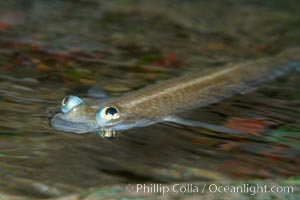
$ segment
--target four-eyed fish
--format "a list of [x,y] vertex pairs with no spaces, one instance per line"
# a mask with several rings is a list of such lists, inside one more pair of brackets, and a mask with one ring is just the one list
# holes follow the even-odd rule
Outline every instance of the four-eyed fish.
[[203,127],[209,129],[222,132],[235,133],[240,133],[239,131],[215,125],[178,118],[175,114],[186,110],[204,106],[214,103],[238,93],[244,93],[264,82],[272,80],[277,77],[284,74],[300,65],[300,48],[292,48],[284,51],[275,56],[242,63],[238,64],[228,65],[194,73],[186,74],[181,77],[168,80],[143,88],[139,90],[127,93],[120,97],[109,98],[99,102],[98,105],[89,105],[78,97],[72,95],[63,99],[60,112],[55,114],[49,121],[52,127],[59,130],[78,133],[99,132],[105,137],[109,137],[114,136],[115,131],[130,129],[130,128],[147,126],[159,122],[171,122],[191,126]]

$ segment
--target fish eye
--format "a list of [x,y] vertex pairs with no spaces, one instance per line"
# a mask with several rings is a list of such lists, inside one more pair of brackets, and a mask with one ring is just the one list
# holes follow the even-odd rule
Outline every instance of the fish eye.
[[102,108],[96,111],[96,119],[99,120],[104,119],[106,121],[114,120],[119,118],[120,116],[120,114],[117,108],[115,107],[105,107],[103,108]]
[[61,112],[66,113],[68,112],[77,106],[83,103],[83,101],[78,97],[71,95],[66,97],[62,100],[61,107]]

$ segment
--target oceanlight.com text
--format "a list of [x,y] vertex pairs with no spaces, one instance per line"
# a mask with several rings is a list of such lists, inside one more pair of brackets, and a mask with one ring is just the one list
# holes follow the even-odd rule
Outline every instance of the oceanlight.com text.
[[215,193],[239,193],[244,194],[255,195],[259,193],[281,193],[292,194],[296,190],[295,186],[280,186],[276,185],[276,186],[257,184],[249,184],[247,183],[239,185],[231,185],[213,184],[215,183],[199,185],[195,184],[181,184],[177,183],[172,185],[158,184],[152,183],[150,184],[129,184],[125,186],[125,190],[129,192],[143,193],[154,194],[160,194],[164,195],[168,193],[187,193],[192,194]]

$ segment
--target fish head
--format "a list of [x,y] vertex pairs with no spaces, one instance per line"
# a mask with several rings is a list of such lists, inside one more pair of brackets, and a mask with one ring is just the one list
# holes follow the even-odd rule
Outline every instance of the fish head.
[[55,128],[55,129],[68,132],[83,133],[93,132],[98,130],[99,126],[95,118],[95,110],[84,102],[81,98],[71,95],[63,99],[62,103],[61,104],[60,110],[56,113],[50,118],[50,123],[51,127]]

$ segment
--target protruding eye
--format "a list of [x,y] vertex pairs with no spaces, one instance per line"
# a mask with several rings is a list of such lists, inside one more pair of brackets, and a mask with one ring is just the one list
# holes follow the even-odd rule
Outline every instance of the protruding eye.
[[70,96],[65,97],[62,101],[61,110],[61,112],[66,113],[68,112],[77,106],[83,103],[83,101],[79,98],[75,96],[70,95]]
[[118,119],[120,116],[120,114],[117,108],[113,107],[105,107],[96,111],[96,118],[99,120],[104,119],[106,121]]

